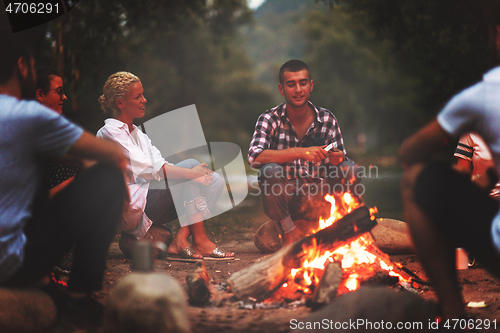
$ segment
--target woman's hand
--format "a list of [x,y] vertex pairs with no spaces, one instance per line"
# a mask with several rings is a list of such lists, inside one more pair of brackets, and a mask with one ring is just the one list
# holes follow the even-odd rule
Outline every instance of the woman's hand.
[[207,164],[205,163],[201,163],[191,169],[193,178],[192,179],[197,182],[203,185],[207,186],[211,184],[213,177],[213,171],[209,169]]

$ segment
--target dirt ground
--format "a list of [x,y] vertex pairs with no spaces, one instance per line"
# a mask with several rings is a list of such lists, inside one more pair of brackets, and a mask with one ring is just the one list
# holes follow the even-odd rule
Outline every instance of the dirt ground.
[[[220,245],[224,248],[236,252],[236,260],[232,261],[207,262],[206,267],[211,280],[211,287],[216,299],[211,306],[199,307],[188,306],[188,314],[193,332],[265,332],[274,333],[290,331],[290,320],[304,318],[312,312],[309,308],[302,306],[292,309],[252,310],[239,309],[237,301],[220,302],[221,298],[229,299],[230,294],[220,289],[220,285],[234,273],[257,261],[263,257],[254,245],[252,240],[244,241],[228,241]],[[459,271],[459,277],[463,287],[463,291],[466,302],[485,302],[486,307],[480,308],[469,308],[468,312],[479,319],[497,319],[497,331],[500,331],[500,281],[494,278],[478,265],[474,265],[471,269]],[[123,276],[130,272],[130,260],[124,258],[115,241],[110,248],[107,271],[105,277],[103,290],[97,295],[103,302],[115,283]],[[190,263],[162,260],[155,260],[155,270],[173,276],[181,285],[185,285],[185,276],[194,269],[195,265]],[[393,260],[401,263],[412,272],[425,279],[425,275],[415,255],[390,256]],[[436,300],[432,288],[424,288],[420,295],[426,299]],[[484,332],[495,332],[491,329]]]
[[[311,314],[311,309],[304,306],[288,309],[247,310],[239,308],[239,302],[230,300],[231,294],[221,289],[221,285],[233,274],[254,263],[264,257],[253,244],[253,236],[258,227],[267,219],[261,209],[260,202],[256,201],[243,205],[239,208],[210,219],[206,225],[207,233],[221,249],[236,252],[236,259],[229,261],[207,261],[206,266],[210,279],[210,287],[213,294],[211,305],[204,307],[188,306],[187,314],[193,333],[224,332],[258,332],[268,333],[290,332],[290,320],[303,318]],[[462,284],[465,302],[479,302],[484,301],[486,306],[481,308],[468,308],[469,313],[479,319],[496,320],[496,330],[479,330],[483,332],[500,332],[500,280],[494,278],[476,263],[471,269],[459,271],[459,278]],[[129,259],[125,258],[119,249],[117,237],[110,247],[103,288],[95,297],[104,304],[107,296],[119,279],[131,272]],[[159,259],[154,262],[155,271],[171,275],[184,287],[186,275],[195,270],[195,263],[189,263]],[[392,261],[400,262],[408,269],[423,279],[427,278],[415,254],[391,256]],[[66,323],[62,322],[46,333],[63,333],[76,332],[80,333],[101,332],[100,328],[87,330],[77,329]],[[436,300],[432,287],[426,287],[419,293],[423,299]]]

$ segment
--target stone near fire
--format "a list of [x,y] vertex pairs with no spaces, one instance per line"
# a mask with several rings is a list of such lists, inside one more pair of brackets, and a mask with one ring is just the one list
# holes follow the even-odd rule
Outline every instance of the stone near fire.
[[149,272],[142,273],[135,272],[126,276],[118,282],[111,292],[106,302],[104,318],[103,331],[107,333],[166,333],[170,332],[183,333],[191,332],[186,314],[186,298],[182,288],[176,280],[166,274]]
[[278,251],[282,246],[282,242],[281,229],[274,220],[269,220],[260,226],[256,232],[254,238],[254,243],[261,253],[272,253]]
[[[364,287],[341,296],[329,305],[301,320],[291,324],[292,333],[323,332],[327,330],[342,332],[384,332],[397,331],[422,332],[435,332],[436,330],[429,327],[429,323],[434,321],[438,313],[437,304],[423,299],[417,295],[412,293],[397,291],[388,288],[378,287]],[[397,329],[397,323],[413,326]],[[339,328],[334,325],[344,325]],[[327,329],[322,324],[328,325]],[[333,327],[329,328],[330,322]]]
[[409,230],[408,224],[402,221],[386,218],[377,218],[377,225],[371,230],[377,247],[387,254],[411,254],[415,253],[415,248]]
[[57,317],[57,311],[55,305],[50,297],[45,293],[37,289],[28,289],[0,288],[0,332],[23,331],[30,331],[47,329],[53,325]]
[[[267,254],[268,253],[274,253],[282,247],[282,232],[281,228],[275,221],[269,220],[260,226],[256,232],[254,238],[254,243],[261,253]],[[318,221],[310,221],[302,219],[294,221],[294,222],[298,229],[306,236],[311,234],[318,229]]]

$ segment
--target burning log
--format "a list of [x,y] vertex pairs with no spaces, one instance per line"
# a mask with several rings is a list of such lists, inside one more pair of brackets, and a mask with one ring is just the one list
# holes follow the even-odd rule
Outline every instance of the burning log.
[[365,207],[360,207],[350,213],[330,226],[283,248],[279,251],[257,263],[246,268],[234,274],[227,281],[233,294],[240,299],[248,297],[253,297],[259,300],[262,300],[268,297],[282,285],[289,276],[291,269],[301,266],[301,260],[304,255],[303,247],[307,247],[316,244],[320,246],[348,240],[351,238],[371,230],[377,223],[370,218],[369,210]]
[[380,269],[379,269],[377,273],[372,276],[367,278],[367,279],[360,281],[360,286],[381,286],[385,285],[388,286],[392,286],[398,283],[399,282],[399,278],[398,277],[389,275],[387,271]]
[[329,263],[325,269],[322,279],[317,287],[313,296],[311,306],[313,310],[318,309],[331,302],[335,298],[337,294],[337,290],[340,284],[343,274],[341,266],[337,263]]
[[205,304],[210,300],[211,294],[208,288],[209,278],[204,261],[200,261],[196,264],[197,266],[195,271],[186,276],[187,287],[188,291],[189,303],[192,305],[201,305]]

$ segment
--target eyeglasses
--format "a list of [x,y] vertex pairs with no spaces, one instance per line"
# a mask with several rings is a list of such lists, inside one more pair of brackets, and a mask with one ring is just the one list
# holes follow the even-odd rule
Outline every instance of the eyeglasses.
[[49,91],[53,90],[62,98],[65,93],[64,94],[64,90],[61,86],[60,88],[50,89],[49,90]]

